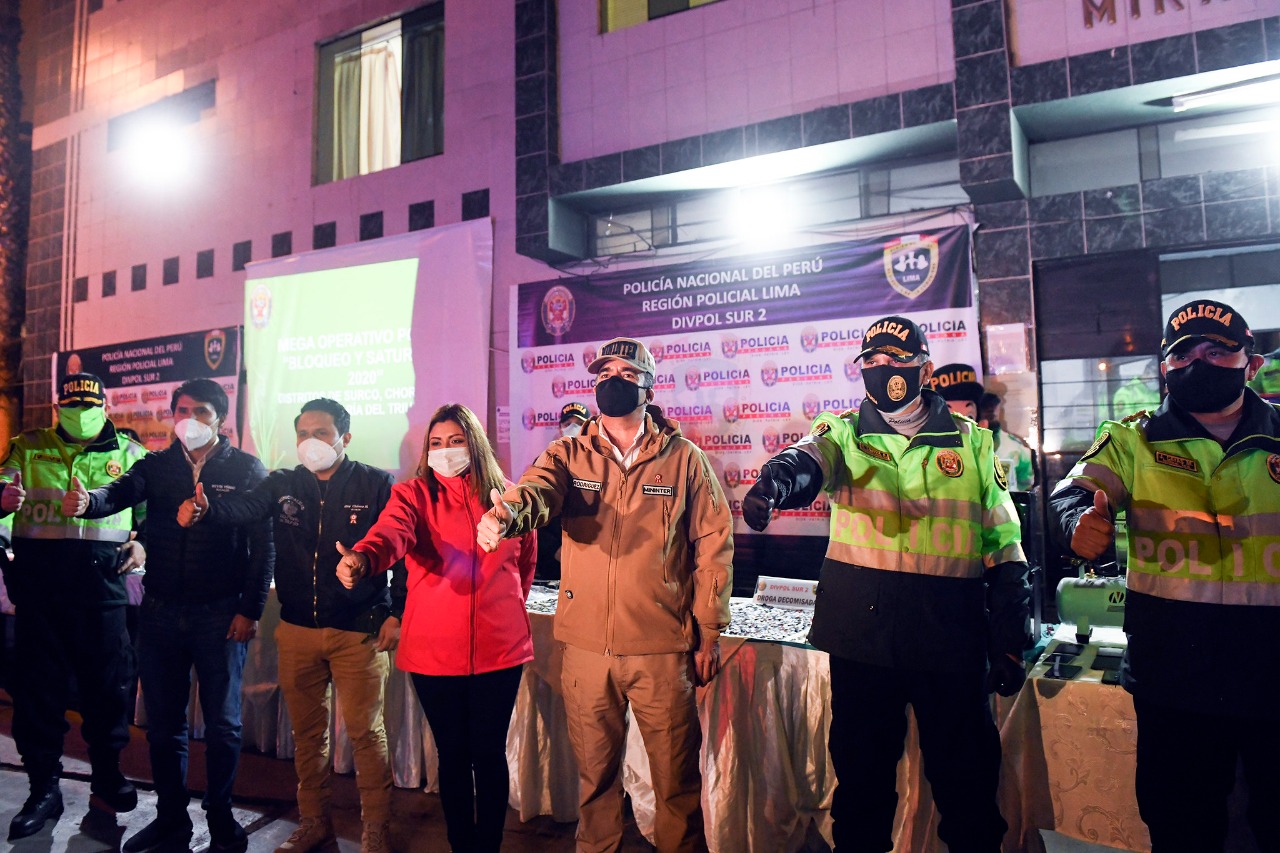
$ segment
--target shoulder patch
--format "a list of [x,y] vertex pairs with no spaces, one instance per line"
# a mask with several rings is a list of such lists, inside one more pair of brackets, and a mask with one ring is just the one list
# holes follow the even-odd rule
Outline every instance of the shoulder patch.
[[1006,472],[1001,460],[993,455],[994,465],[994,473],[995,481],[1002,491],[1008,491],[1009,486]]
[[1111,434],[1108,432],[1097,437],[1093,443],[1081,458],[1082,462],[1087,460],[1098,454],[1111,440]]
[[1142,420],[1150,419],[1152,415],[1149,410],[1141,410],[1121,419],[1120,423],[1127,424]]
[[830,431],[830,424],[822,421],[814,426],[811,431],[811,435],[816,436],[821,436]]
[[846,418],[855,414],[858,412],[858,408],[849,408],[837,414],[837,417],[842,418]]

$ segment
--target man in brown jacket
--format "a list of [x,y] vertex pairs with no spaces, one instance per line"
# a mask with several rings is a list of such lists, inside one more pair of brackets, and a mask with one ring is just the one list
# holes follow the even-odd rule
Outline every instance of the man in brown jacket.
[[570,735],[580,775],[580,816],[576,847],[582,853],[618,850],[622,835],[622,790],[620,768],[624,752],[628,703],[648,753],[656,804],[655,840],[659,851],[705,851],[699,761],[702,737],[693,688],[712,679],[720,669],[719,633],[728,624],[733,552],[731,515],[721,488],[702,450],[681,435],[678,425],[646,413],[657,367],[651,354],[640,341],[620,337],[605,344],[587,369],[597,376],[596,395],[601,415],[589,421],[581,435],[554,441],[508,493],[494,496],[494,507],[476,527],[479,546],[491,551],[502,537],[521,535],[560,514],[563,528],[562,577],[554,633],[564,647],[562,684]]

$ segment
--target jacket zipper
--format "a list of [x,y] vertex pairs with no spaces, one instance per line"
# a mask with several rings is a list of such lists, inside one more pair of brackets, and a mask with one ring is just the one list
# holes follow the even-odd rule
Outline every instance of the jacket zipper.
[[323,520],[325,500],[322,496],[319,506],[319,516],[317,528],[317,536],[315,550],[313,554],[313,625],[318,628],[318,559],[320,544],[322,540]]
[[619,547],[620,533],[623,512],[625,507],[625,496],[627,476],[627,472],[624,468],[621,473],[619,484],[619,510],[615,514],[612,549],[610,556],[607,584],[608,588],[608,594],[606,602],[606,647],[605,654],[612,657],[612,644],[614,637],[614,611],[613,604],[616,593],[616,583],[617,551]]

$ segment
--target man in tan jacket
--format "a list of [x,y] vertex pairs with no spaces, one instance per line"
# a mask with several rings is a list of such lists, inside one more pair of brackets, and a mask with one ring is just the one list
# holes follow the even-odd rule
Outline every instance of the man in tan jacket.
[[701,449],[681,435],[678,425],[647,413],[657,365],[641,342],[619,337],[605,344],[587,369],[597,376],[596,395],[601,415],[589,421],[581,435],[554,441],[508,493],[494,496],[494,506],[476,528],[479,546],[491,551],[502,537],[521,535],[560,514],[563,529],[562,576],[554,634],[564,645],[562,684],[570,735],[580,775],[580,819],[576,842],[579,853],[618,850],[622,835],[622,790],[620,768],[624,752],[628,703],[648,753],[656,804],[655,840],[659,851],[705,851],[699,761],[702,737],[693,687],[710,681],[720,669],[719,633],[728,624],[733,552],[731,515],[717,479]]

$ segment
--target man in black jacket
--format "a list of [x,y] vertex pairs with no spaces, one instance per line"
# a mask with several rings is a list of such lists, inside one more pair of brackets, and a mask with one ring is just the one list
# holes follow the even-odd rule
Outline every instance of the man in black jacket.
[[363,538],[388,501],[394,481],[389,473],[346,457],[345,449],[351,440],[349,412],[337,401],[321,398],[304,404],[294,423],[300,466],[275,471],[251,493],[207,498],[202,488],[178,510],[179,525],[246,524],[272,518],[277,556],[275,578],[282,620],[276,631],[281,686],[293,725],[300,825],[276,853],[303,853],[334,843],[330,809],[331,765],[328,738],[330,707],[328,688],[332,682],[353,748],[364,828],[361,853],[385,850],[392,779],[383,715],[384,686],[389,667],[388,651],[396,647],[405,598],[405,575],[402,562],[394,566],[389,590],[386,573],[364,578],[349,591],[337,580],[336,569],[340,556],[334,542],[350,547]]
[[172,400],[175,440],[169,448],[145,457],[115,482],[87,493],[76,480],[63,499],[64,516],[105,517],[146,501],[148,510],[148,558],[139,626],[139,670],[147,715],[150,758],[158,801],[157,818],[124,844],[125,853],[135,853],[187,843],[193,830],[187,810],[187,716],[191,668],[195,666],[205,726],[207,790],[204,800],[213,851],[245,851],[248,837],[232,816],[231,795],[239,757],[241,737],[241,679],[247,644],[255,635],[270,586],[274,557],[269,523],[231,529],[210,527],[188,531],[177,524],[176,513],[197,483],[221,495],[250,491],[267,476],[260,460],[233,447],[217,433],[229,410],[226,394],[213,379],[193,379],[176,388]]

